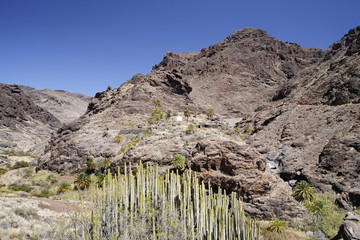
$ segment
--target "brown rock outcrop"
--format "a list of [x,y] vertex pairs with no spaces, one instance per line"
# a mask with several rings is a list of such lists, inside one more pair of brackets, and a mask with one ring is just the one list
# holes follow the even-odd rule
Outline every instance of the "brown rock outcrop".
[[344,220],[343,224],[341,225],[338,234],[331,240],[360,240],[360,216],[355,214],[351,212],[348,212],[345,217]]

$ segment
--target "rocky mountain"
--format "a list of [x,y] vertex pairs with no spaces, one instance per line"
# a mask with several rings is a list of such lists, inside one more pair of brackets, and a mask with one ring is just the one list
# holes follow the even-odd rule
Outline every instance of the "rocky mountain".
[[15,85],[0,84],[0,133],[1,137],[0,148],[3,152],[12,150],[19,151],[34,151],[41,154],[44,145],[48,142],[51,132],[60,127],[63,123],[67,123],[77,118],[84,113],[91,98],[78,94],[72,94],[64,91],[38,90],[25,86]]
[[89,103],[91,101],[91,97],[76,93],[71,93],[66,91],[60,90],[53,90],[47,89],[39,90],[26,86],[20,86],[26,95],[30,97],[35,104],[51,113],[53,115],[63,123],[69,123],[78,118],[85,113]]
[[[60,172],[79,172],[88,157],[94,157],[98,162],[105,158],[113,159],[111,168],[115,169],[127,162],[142,162],[158,163],[163,170],[171,168],[172,155],[179,153],[187,157],[187,169],[191,169],[206,181],[210,181],[215,190],[219,186],[230,191],[236,191],[245,202],[247,213],[253,216],[264,218],[300,216],[305,211],[291,196],[291,187],[296,181],[305,179],[312,183],[318,190],[342,192],[348,197],[348,203],[358,205],[359,177],[359,73],[359,27],[350,31],[341,40],[325,50],[305,48],[293,43],[284,43],[257,29],[246,29],[235,32],[224,40],[199,52],[183,53],[166,53],[163,60],[147,75],[138,74],[118,88],[98,93],[92,100],[85,115],[71,123],[63,126],[52,134],[52,138],[38,164],[38,169],[44,168]],[[188,123],[165,121],[150,125],[146,120],[154,109],[153,99],[161,99],[162,103],[160,107],[164,112],[181,113],[187,108],[200,113],[191,117],[189,122],[199,127],[193,133],[186,130]],[[214,108],[216,115],[208,119],[204,114],[207,108]],[[121,136],[121,141],[114,141],[117,135]],[[235,122],[237,127],[231,125]]]

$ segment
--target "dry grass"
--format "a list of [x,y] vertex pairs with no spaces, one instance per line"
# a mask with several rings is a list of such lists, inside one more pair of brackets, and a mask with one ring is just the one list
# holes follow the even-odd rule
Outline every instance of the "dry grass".
[[261,233],[262,239],[267,240],[313,240],[318,239],[318,238],[311,236],[307,236],[304,232],[298,231],[292,228],[290,228],[286,229],[281,232],[273,232],[263,228],[262,230],[261,228]]

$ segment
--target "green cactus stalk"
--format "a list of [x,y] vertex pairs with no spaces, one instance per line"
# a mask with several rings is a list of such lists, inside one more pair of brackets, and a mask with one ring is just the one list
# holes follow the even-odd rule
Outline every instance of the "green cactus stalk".
[[188,239],[197,240],[216,239],[260,240],[259,226],[254,220],[245,218],[241,202],[233,192],[229,197],[220,187],[215,195],[209,182],[205,188],[205,182],[200,182],[191,171],[186,172],[181,176],[177,173],[168,171],[164,176],[159,176],[158,167],[144,166],[140,163],[136,168],[135,175],[132,171],[131,164],[124,166],[124,173],[113,176],[109,173],[102,188],[95,187],[90,190],[91,194],[86,204],[82,203],[80,209],[76,214],[80,215],[81,223],[77,227],[76,233],[78,238],[83,239]]

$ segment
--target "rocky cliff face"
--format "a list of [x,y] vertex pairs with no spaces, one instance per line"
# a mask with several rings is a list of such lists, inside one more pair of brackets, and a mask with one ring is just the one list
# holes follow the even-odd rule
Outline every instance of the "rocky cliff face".
[[[54,133],[44,155],[38,163],[38,168],[73,172],[80,171],[88,156],[100,160],[106,157],[113,158],[112,169],[125,163],[142,161],[159,164],[163,170],[169,169],[173,154],[180,153],[187,156],[187,166],[205,180],[229,190],[235,190],[246,203],[246,211],[253,216],[268,218],[279,216],[300,216],[304,211],[290,195],[292,185],[298,180],[306,179],[323,191],[333,190],[348,193],[354,204],[358,198],[359,176],[358,152],[359,133],[359,95],[357,91],[359,79],[358,72],[359,65],[359,28],[350,31],[343,39],[326,50],[303,48],[296,44],[282,42],[257,29],[246,29],[235,32],[224,40],[199,52],[185,53],[166,53],[163,60],[147,75],[138,74],[118,88],[99,93],[92,100],[85,115],[70,124],[64,126]],[[146,119],[154,108],[152,101],[156,98],[162,99],[161,109],[181,113],[187,108],[202,113],[208,108],[213,108],[218,115],[215,119],[207,119],[203,114],[192,118],[190,122],[200,127],[206,126],[189,135],[185,134],[187,123],[180,124],[164,121],[155,125],[148,125]],[[226,124],[226,117],[233,117],[232,122],[237,122],[238,129]],[[239,138],[239,129],[249,135],[244,141]],[[119,134],[125,139],[122,143],[115,142],[114,137]],[[152,134],[148,138],[143,134],[146,129]],[[139,143],[134,144],[134,139],[139,139]],[[274,174],[278,174],[282,178],[276,178]]]
[[255,113],[254,117],[251,121],[254,125],[254,132],[247,143],[254,146],[266,156],[269,165],[286,181],[306,179],[322,191],[334,191],[340,193],[345,193],[350,202],[356,206],[360,206],[360,181],[359,177],[360,169],[360,153],[359,149],[360,139],[359,131],[360,121],[360,94],[358,90],[360,85],[360,27],[351,30],[338,42],[329,47],[323,60],[304,70],[279,89],[274,99],[284,99],[276,102],[277,107]]
[[[0,133],[1,137],[0,144],[0,150],[5,151],[15,150],[16,151],[36,151],[36,153],[41,153],[41,150],[49,139],[51,132],[58,128],[64,123],[76,118],[85,112],[86,108],[85,104],[91,99],[81,95],[74,95],[63,92],[57,93],[56,91],[46,90],[39,91],[29,87],[14,85],[0,84]],[[63,99],[73,96],[71,100],[78,99],[78,101],[74,101],[70,104]],[[78,104],[78,107],[73,107],[73,104]]]

